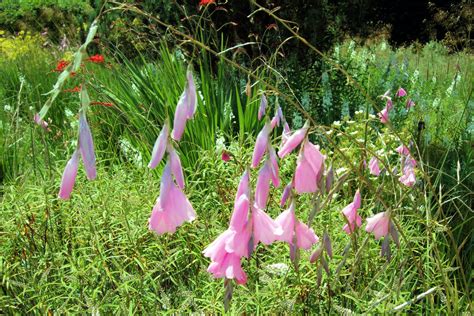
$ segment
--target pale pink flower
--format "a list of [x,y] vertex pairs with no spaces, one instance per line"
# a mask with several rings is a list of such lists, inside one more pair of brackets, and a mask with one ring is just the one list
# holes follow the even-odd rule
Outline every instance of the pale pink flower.
[[46,131],[49,132],[48,124],[45,120],[41,119],[38,113],[35,113],[34,116],[34,122],[40,126]]
[[59,198],[64,199],[69,199],[74,186],[78,170],[79,160],[79,154],[77,150],[75,150],[71,158],[66,165],[63,173],[62,178],[59,194]]
[[381,175],[380,174],[380,171],[379,162],[377,158],[376,157],[372,157],[369,163],[369,169],[371,174],[377,176]]
[[281,137],[281,147],[283,147],[291,135],[291,130],[287,122],[285,122],[283,126],[283,131]]
[[293,133],[284,143],[278,153],[278,156],[281,158],[285,157],[285,156],[293,151],[303,140],[306,136],[307,130],[308,132],[308,128],[305,123],[305,127],[302,128]]
[[246,170],[241,177],[237,191],[235,200],[235,204],[240,197],[240,196],[244,194],[248,196],[249,196],[249,174],[247,170]]
[[252,217],[253,239],[255,248],[259,241],[267,245],[275,241],[283,232],[281,227],[267,214],[255,204],[252,210]]
[[177,227],[184,223],[185,221],[190,222],[194,220],[196,216],[196,214],[192,206],[180,188],[175,185],[172,178],[170,162],[168,162],[163,171],[160,188],[160,194],[153,209],[149,222],[149,229],[154,231],[160,235],[166,233],[174,233]]
[[169,154],[172,173],[173,174],[175,178],[177,183],[181,189],[185,189],[184,188],[185,185],[183,172],[181,162],[179,157],[172,145],[168,144],[168,152]]
[[387,108],[384,108],[380,113],[379,111],[378,115],[380,119],[380,121],[384,124],[388,123],[389,121],[389,112]]
[[269,158],[271,166],[271,173],[272,177],[271,177],[273,185],[276,187],[280,187],[279,172],[278,159],[276,153],[274,149],[270,144],[269,146]]
[[179,141],[183,135],[186,123],[187,120],[192,119],[195,113],[197,106],[197,98],[196,89],[192,73],[189,69],[187,72],[187,83],[185,89],[182,94],[178,102],[175,112],[173,130],[171,135],[173,139]]
[[406,103],[406,108],[407,110],[415,106],[415,102],[413,100],[409,99],[408,99]]
[[403,175],[399,178],[399,181],[405,185],[409,187],[411,187],[414,185],[416,181],[416,178],[413,167],[407,166],[404,169]]
[[154,169],[159,164],[163,157],[167,146],[169,133],[169,128],[167,123],[165,122],[159,135],[153,147],[151,159],[148,165],[149,168]]
[[96,178],[96,161],[92,136],[85,114],[82,110],[79,116],[79,147],[88,180],[92,180]]
[[375,237],[377,240],[384,236],[386,236],[389,232],[390,223],[390,219],[388,213],[386,212],[381,212],[371,217],[366,219],[367,221],[366,231],[369,232],[373,232]]
[[293,187],[293,183],[291,182],[285,186],[281,199],[280,203],[280,207],[283,207],[286,203],[287,199],[290,197],[291,191]]
[[241,266],[241,258],[237,255],[230,253],[226,253],[223,259],[217,262],[212,262],[208,268],[207,271],[212,274],[216,278],[235,279],[238,284],[245,284],[247,280],[247,277]]
[[325,157],[319,152],[319,146],[315,146],[307,140],[306,140],[303,146],[303,150],[301,151],[297,161],[297,165],[295,175],[295,189],[299,194],[304,193],[310,193],[318,191],[320,181],[322,177],[324,170],[324,163]]
[[262,118],[265,114],[267,104],[267,100],[265,95],[263,93],[262,95],[259,107],[258,114],[258,120],[261,120]]
[[270,187],[270,183],[272,176],[272,168],[268,159],[259,172],[256,185],[255,196],[255,202],[258,207],[265,209],[266,207]]
[[252,167],[255,168],[257,167],[266,151],[268,146],[268,142],[269,134],[271,133],[272,129],[270,123],[266,122],[264,127],[263,128],[259,133],[257,137],[256,142],[253,153],[252,162]]
[[296,237],[296,244],[297,248],[309,249],[315,243],[319,241],[318,237],[311,228],[297,220],[295,216],[295,207],[293,201],[289,208],[278,216],[275,221],[277,223],[281,226],[283,232],[278,238],[278,240],[286,242],[290,245],[293,245]]
[[387,98],[386,105],[387,112],[388,111],[390,111],[393,107],[393,103],[391,99],[389,98]]
[[396,97],[402,97],[407,95],[407,92],[401,87],[400,87],[397,92],[396,95]]
[[408,148],[406,146],[402,144],[401,146],[400,144],[400,146],[396,148],[396,151],[401,155],[406,156],[410,154],[410,152]]
[[346,206],[342,211],[342,212],[346,218],[347,222],[344,226],[343,229],[347,234],[351,234],[355,229],[355,227],[360,227],[361,225],[361,218],[358,214],[357,211],[360,207],[361,202],[361,198],[359,190],[357,190],[355,194],[353,202]]

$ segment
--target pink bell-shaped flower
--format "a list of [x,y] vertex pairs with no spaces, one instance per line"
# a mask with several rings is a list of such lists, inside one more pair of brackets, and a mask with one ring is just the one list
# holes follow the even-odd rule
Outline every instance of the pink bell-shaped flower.
[[238,255],[231,253],[226,253],[222,260],[214,262],[214,260],[210,265],[207,270],[210,273],[216,278],[235,279],[238,284],[245,284],[247,280],[247,277],[241,266],[241,259]]
[[187,72],[187,83],[186,87],[181,96],[176,107],[174,119],[173,130],[171,135],[174,140],[179,141],[183,135],[186,123],[187,120],[192,119],[195,113],[197,106],[197,96],[196,89],[192,73],[189,69]]
[[271,126],[269,122],[266,122],[264,127],[263,128],[259,133],[257,137],[256,142],[253,153],[252,162],[252,167],[255,168],[257,167],[266,151],[268,146],[268,142],[269,136],[272,130]]
[[77,150],[75,150],[71,158],[66,165],[63,174],[59,194],[59,198],[64,199],[64,200],[69,199],[74,186],[78,170],[79,160],[79,154]]
[[177,153],[170,143],[167,147],[168,147],[168,152],[169,154],[172,173],[175,176],[176,182],[181,189],[184,189],[185,184],[184,179],[184,177],[181,163],[180,159]]
[[94,180],[96,177],[96,161],[92,136],[85,114],[82,110],[79,116],[79,147],[88,180]]
[[361,218],[358,214],[357,211],[360,207],[361,202],[361,198],[359,190],[357,190],[355,194],[353,202],[346,206],[342,211],[342,212],[346,218],[347,222],[344,226],[343,229],[348,234],[350,234],[355,231],[355,227],[360,227],[361,225]]
[[389,232],[390,223],[390,219],[387,212],[381,212],[371,217],[366,219],[367,221],[366,231],[374,233],[375,239],[379,239],[384,236],[386,236]]
[[256,205],[252,208],[252,217],[253,239],[255,248],[259,241],[267,245],[268,245],[274,242],[283,232],[281,227],[267,214],[261,209]]
[[278,159],[276,153],[274,149],[270,144],[269,147],[269,159],[271,167],[271,178],[272,182],[275,187],[279,187],[280,186],[279,173]]
[[190,222],[194,220],[196,216],[196,214],[192,206],[180,188],[174,184],[172,177],[170,162],[168,162],[163,171],[160,189],[160,194],[153,209],[149,222],[149,229],[154,231],[159,235],[166,233],[174,233],[177,227],[181,225],[185,222]]
[[389,110],[385,107],[382,111],[378,113],[379,118],[380,118],[381,123],[385,124],[389,122]]
[[396,95],[394,96],[399,97],[403,97],[407,95],[407,93],[401,86],[396,93]]
[[410,152],[408,148],[406,146],[402,144],[401,146],[400,144],[400,146],[396,148],[396,151],[401,155],[406,156],[410,154]]
[[305,193],[312,193],[318,191],[318,186],[324,171],[324,163],[325,157],[319,152],[319,146],[315,146],[307,140],[306,140],[297,162],[297,165],[295,175],[295,187],[296,191],[300,194]]
[[258,175],[255,193],[255,202],[258,207],[262,209],[266,208],[269,192],[270,186],[270,182],[272,178],[272,167],[268,159],[260,170]]
[[280,158],[284,158],[287,154],[291,153],[303,140],[306,136],[306,134],[308,130],[308,126],[306,123],[305,126],[302,128],[293,133],[284,143],[281,149],[279,150],[278,155]]
[[319,241],[318,237],[311,228],[297,220],[295,216],[295,207],[293,201],[289,208],[283,212],[276,218],[275,222],[279,224],[284,232],[278,237],[278,240],[286,242],[290,245],[293,245],[295,237],[296,239],[296,244],[298,248],[309,249],[315,243]]
[[379,162],[377,158],[376,157],[372,157],[369,163],[369,168],[370,174],[377,176],[379,176],[380,175],[380,171]]
[[169,128],[167,123],[165,122],[159,135],[154,145],[150,162],[147,166],[151,169],[154,169],[160,162],[163,158],[167,147],[169,132]]

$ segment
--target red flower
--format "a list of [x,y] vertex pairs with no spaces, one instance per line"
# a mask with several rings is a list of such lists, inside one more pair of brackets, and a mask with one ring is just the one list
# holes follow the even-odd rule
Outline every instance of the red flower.
[[57,72],[61,72],[71,63],[68,61],[64,60],[60,60],[56,66],[56,67],[53,71]]
[[200,0],[199,5],[202,6],[211,4],[215,3],[215,0]]
[[221,155],[221,159],[226,162],[230,161],[231,157],[230,153],[225,150],[223,150]]
[[65,89],[64,92],[77,93],[81,91],[81,86],[77,86],[72,89]]
[[103,56],[99,54],[95,54],[97,55],[94,55],[87,59],[89,61],[95,63],[104,63],[104,61],[105,61]]
[[113,103],[107,102],[92,101],[90,104],[91,105],[100,105],[104,106],[109,107],[113,106]]

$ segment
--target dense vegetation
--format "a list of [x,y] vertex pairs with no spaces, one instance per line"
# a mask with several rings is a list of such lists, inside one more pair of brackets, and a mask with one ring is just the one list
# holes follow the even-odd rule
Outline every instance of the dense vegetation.
[[[85,60],[80,72],[68,80],[47,115],[45,130],[33,122],[33,116],[45,103],[63,65],[73,61],[73,55],[88,32],[91,19],[101,10],[98,2],[43,1],[1,2],[0,67],[0,192],[2,220],[0,226],[0,310],[4,313],[224,313],[225,283],[205,271],[210,261],[201,253],[228,225],[240,176],[251,160],[255,139],[265,123],[256,119],[262,93],[267,94],[270,113],[279,103],[292,130],[300,129],[308,118],[312,123],[309,139],[320,146],[329,166],[333,166],[335,193],[316,199],[303,195],[298,198],[297,215],[304,223],[318,209],[311,226],[323,242],[323,234],[330,236],[333,256],[323,255],[328,261],[327,274],[323,263],[308,261],[312,252],[302,251],[296,270],[285,242],[258,246],[250,259],[242,261],[249,280],[245,286],[235,285],[229,312],[236,314],[277,313],[293,314],[310,313],[385,313],[396,310],[419,314],[472,314],[473,220],[474,155],[473,146],[473,59],[468,50],[453,52],[453,44],[434,42],[397,47],[378,37],[365,42],[342,38],[358,29],[360,37],[372,34],[366,14],[373,3],[365,0],[353,30],[342,27],[356,16],[350,3],[342,2],[342,14],[330,23],[320,16],[313,27],[322,29],[315,33],[295,2],[268,3],[268,7],[283,6],[275,14],[247,4],[229,4],[220,11],[214,6],[185,5],[186,22],[174,2],[156,6],[144,0],[137,11],[128,6],[102,13],[98,35],[88,49],[89,57],[100,52],[105,61]],[[171,115],[185,85],[188,64],[194,71],[199,103],[194,120],[188,122],[183,139],[176,144],[187,180],[185,191],[198,215],[196,220],[177,229],[177,233],[158,236],[147,228],[147,218],[159,192],[163,163],[155,171],[147,168],[154,142],[167,117]],[[89,183],[81,170],[70,201],[57,199],[63,168],[74,151],[77,137],[77,114],[81,107],[76,89],[87,84],[92,103],[88,116],[94,139],[98,165],[98,179]],[[389,207],[395,215],[401,244],[390,244],[391,256],[379,256],[384,243],[361,229],[349,237],[342,229],[345,223],[340,211],[351,202],[357,189],[361,190],[362,206],[358,213],[365,219]],[[400,142],[413,144],[417,181],[413,187],[404,187],[392,173],[401,166],[396,150]],[[395,98],[389,125],[382,124],[377,115],[386,102],[379,97],[390,89],[394,93],[402,86],[416,105],[407,110],[406,99]],[[282,187],[290,180],[298,160],[293,156],[279,160]],[[267,213],[274,219],[283,211],[278,202],[283,188],[272,189]],[[374,154],[380,157],[382,173],[376,178],[365,165]],[[456,25],[459,47],[469,48],[470,40],[462,31],[466,24]],[[302,26],[295,37],[279,17],[299,22]],[[325,34],[336,32],[315,48],[304,44],[319,42],[309,34]],[[50,35],[40,34],[45,24],[30,22],[39,15],[48,25]],[[384,18],[400,23],[412,13],[409,9],[403,18],[395,19],[395,12]],[[391,43],[410,41],[415,38],[398,39],[395,23]],[[317,2],[328,14],[337,8],[325,2]],[[232,31],[221,25],[241,19]],[[281,127],[271,134],[279,145]],[[449,12],[467,10],[463,2]],[[252,170],[252,186],[257,178],[257,170]],[[60,30],[65,20],[68,31]],[[106,29],[114,19],[114,29]],[[253,32],[255,38],[243,38]],[[14,35],[8,32],[25,29]]]

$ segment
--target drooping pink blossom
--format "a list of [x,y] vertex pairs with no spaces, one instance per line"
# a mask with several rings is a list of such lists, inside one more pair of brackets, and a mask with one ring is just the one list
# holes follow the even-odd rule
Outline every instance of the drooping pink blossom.
[[285,186],[280,202],[280,207],[283,207],[286,203],[286,202],[290,196],[292,188],[293,188],[293,183],[291,182]]
[[196,214],[192,206],[184,194],[179,187],[177,187],[173,181],[170,162],[168,162],[163,171],[160,188],[160,194],[153,209],[149,222],[149,229],[154,231],[159,235],[166,233],[174,233],[177,227],[186,222],[194,221]]
[[385,108],[380,112],[379,111],[378,115],[380,119],[381,123],[385,124],[389,122],[389,112],[387,108]]
[[34,116],[34,122],[40,126],[46,131],[49,132],[48,124],[45,120],[41,119],[38,113],[35,113]]
[[281,137],[281,147],[283,147],[291,135],[291,130],[287,122],[285,122],[283,126],[283,131]]
[[271,164],[269,160],[267,160],[259,172],[256,185],[255,194],[255,202],[258,207],[262,209],[266,208],[269,192],[270,186],[270,182],[272,178],[272,168]]
[[390,219],[388,213],[386,212],[382,212],[366,219],[367,221],[366,231],[374,233],[375,239],[379,239],[384,236],[386,236],[389,232],[390,223]]
[[183,189],[185,185],[184,178],[181,162],[180,159],[176,151],[173,147],[172,145],[168,144],[167,149],[169,154],[172,173],[176,180],[176,182],[182,190]]
[[79,160],[79,154],[77,150],[75,150],[71,158],[66,165],[63,173],[62,178],[59,194],[59,198],[64,199],[64,200],[69,199],[74,186],[78,170]]
[[268,146],[268,139],[272,129],[270,123],[266,122],[264,127],[263,128],[259,133],[257,137],[256,142],[253,153],[252,162],[252,167],[255,168],[257,167],[266,151]]
[[173,129],[171,136],[174,140],[179,141],[183,135],[186,123],[186,121],[192,119],[195,113],[197,106],[197,95],[194,81],[192,73],[189,69],[187,72],[187,83],[185,89],[182,94],[178,102],[175,112],[174,120]]
[[301,151],[297,161],[297,164],[294,181],[295,181],[295,187],[296,191],[300,194],[305,193],[312,193],[318,191],[320,181],[322,177],[324,170],[324,163],[325,157],[319,152],[319,146],[315,146],[307,140],[306,140],[303,146],[303,150]]
[[279,150],[278,155],[280,158],[284,158],[287,154],[291,153],[303,140],[306,136],[307,130],[308,132],[308,127],[305,125],[304,127],[298,130],[291,135],[284,143],[281,149]]
[[265,114],[267,104],[267,100],[265,95],[263,93],[262,95],[259,107],[258,114],[258,120],[261,120],[262,118]]
[[159,164],[163,157],[167,146],[169,133],[169,128],[167,123],[165,122],[159,135],[153,147],[151,159],[148,165],[149,169],[154,169]]
[[245,284],[247,280],[247,277],[241,266],[241,258],[233,253],[226,253],[221,261],[213,262],[210,265],[207,270],[210,273],[216,278],[220,278],[235,279],[238,284]]
[[82,110],[79,116],[79,147],[88,180],[94,180],[96,177],[96,161],[92,136],[85,114]]
[[271,122],[272,128],[275,128],[275,126],[280,126],[281,122],[285,121],[284,120],[284,118],[282,110],[280,106],[278,106],[276,110],[275,116],[273,117]]
[[406,156],[410,154],[409,148],[402,144],[400,146],[396,148],[396,151],[401,155]]
[[403,170],[403,175],[398,180],[406,186],[411,187],[416,183],[416,178],[415,173],[413,168],[409,166],[406,166]]
[[377,158],[376,157],[372,157],[369,163],[369,166],[370,174],[377,176],[381,175],[380,174],[380,171],[379,162]]
[[187,99],[188,104],[187,109],[188,107],[188,113],[187,118],[188,120],[193,118],[195,114],[197,107],[197,96],[195,83],[193,78],[193,74],[191,70],[187,70],[187,87],[188,91],[187,93],[188,101]]
[[280,186],[279,173],[278,159],[276,153],[274,149],[270,144],[269,147],[269,159],[271,167],[271,176],[272,182],[275,187],[279,187]]
[[411,99],[408,99],[406,103],[406,108],[407,110],[415,106],[415,102]]
[[390,111],[393,107],[393,103],[391,99],[389,98],[387,98],[386,105],[387,112],[388,111]]
[[283,212],[276,218],[275,222],[281,226],[282,230],[282,234],[278,238],[278,240],[286,242],[290,245],[293,245],[295,237],[296,239],[296,244],[297,248],[309,249],[313,244],[318,242],[319,240],[318,236],[314,233],[313,229],[302,223],[296,219],[295,214],[295,206],[293,201],[289,208]]
[[241,177],[241,179],[239,183],[236,195],[235,202],[235,204],[240,197],[240,196],[244,194],[248,196],[249,196],[249,174],[247,170],[246,170]]
[[253,239],[255,248],[259,241],[267,245],[268,245],[274,242],[283,232],[281,227],[266,213],[255,204],[253,205],[252,212],[252,217]]
[[407,92],[401,87],[400,87],[397,92],[396,95],[396,97],[403,97],[407,95]]
[[361,202],[361,198],[359,190],[357,190],[355,194],[353,202],[352,202],[343,209],[342,212],[346,218],[347,222],[344,226],[343,229],[348,234],[350,234],[355,231],[355,227],[360,227],[362,222],[361,218],[358,214],[357,211],[360,207]]

